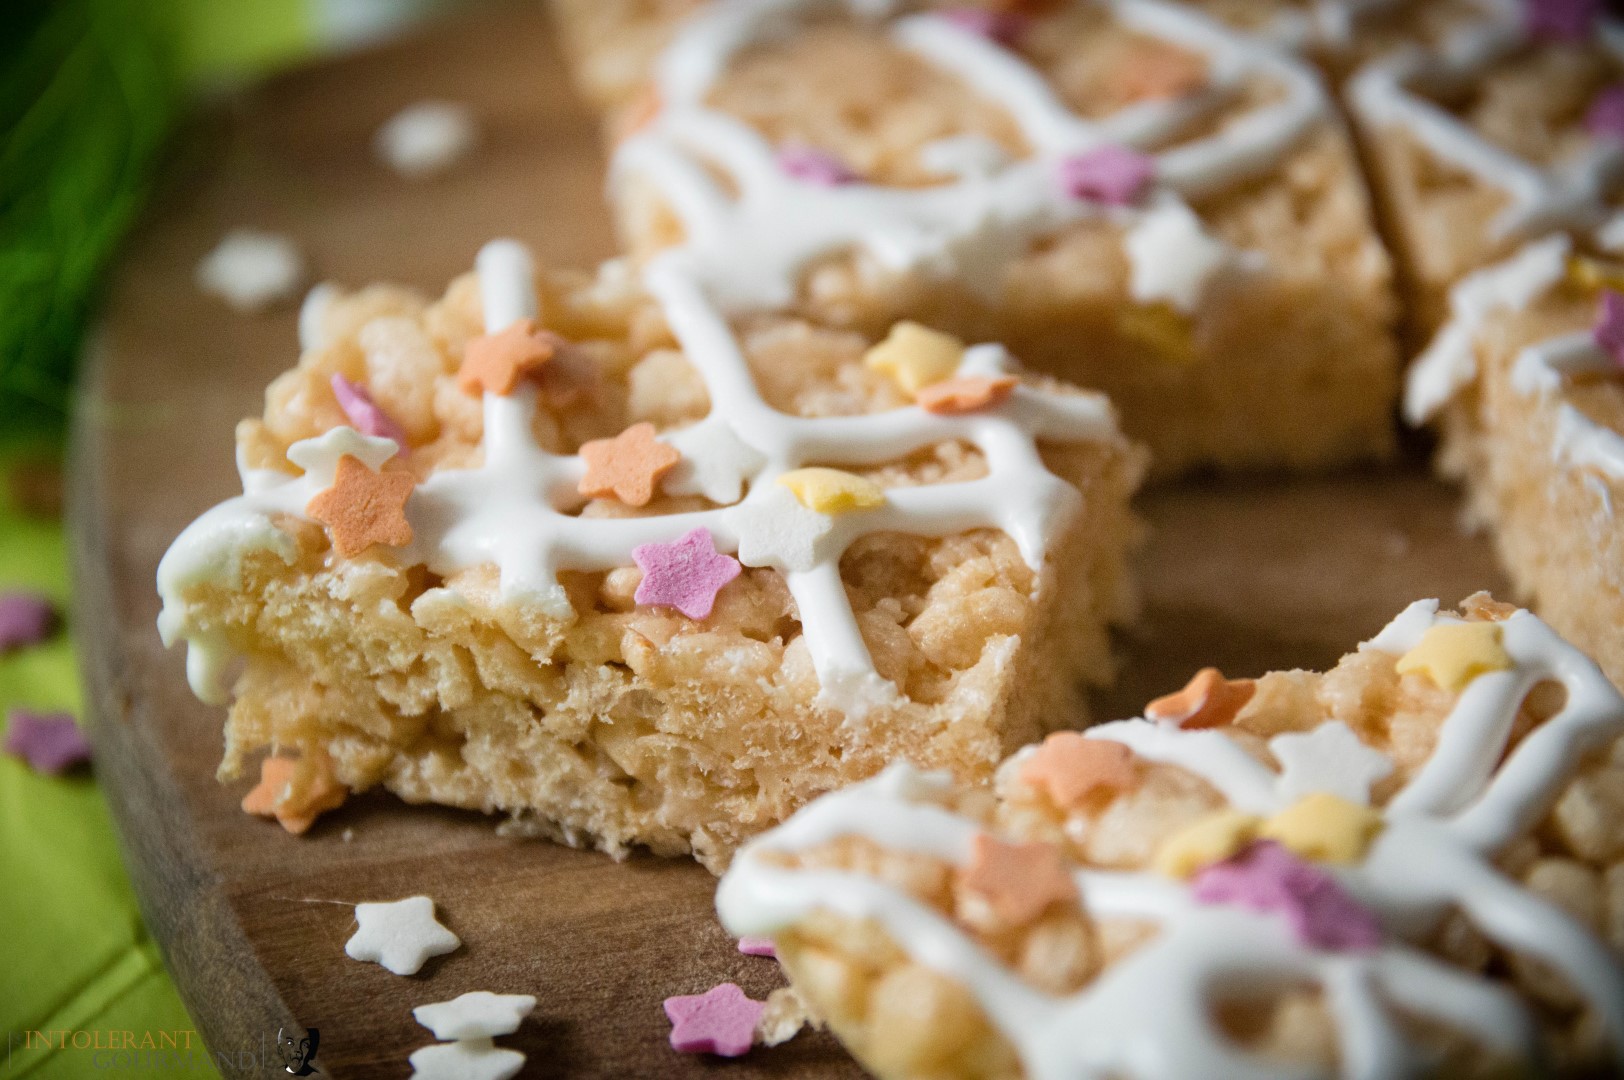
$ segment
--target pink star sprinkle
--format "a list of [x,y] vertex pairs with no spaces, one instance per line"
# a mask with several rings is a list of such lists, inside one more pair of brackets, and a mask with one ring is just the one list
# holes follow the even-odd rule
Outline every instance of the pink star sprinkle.
[[1328,872],[1299,859],[1282,846],[1271,841],[1259,841],[1232,858],[1206,867],[1193,879],[1192,889],[1197,902],[1210,905],[1240,905],[1256,911],[1284,915],[1300,944],[1329,951],[1364,951],[1379,947],[1383,939],[1382,929],[1374,914],[1349,895]]
[[4,748],[7,753],[25,760],[35,772],[55,776],[90,760],[90,746],[71,716],[66,713],[38,713],[31,710],[18,708],[10,710]]
[[860,177],[836,156],[815,148],[799,144],[793,144],[781,148],[776,155],[778,163],[785,173],[794,178],[820,186],[837,186],[854,182]]
[[1624,83],[1618,83],[1601,90],[1591,101],[1584,120],[1586,130],[1595,137],[1624,142]]
[[1529,35],[1551,41],[1581,42],[1591,36],[1602,13],[1602,0],[1525,0],[1524,25]]
[[365,435],[394,440],[399,448],[399,455],[404,457],[409,451],[407,436],[403,428],[381,408],[375,403],[366,389],[338,374],[334,374],[331,379],[332,390],[341,408],[356,430]]
[[703,620],[712,613],[717,592],[741,574],[741,564],[734,557],[718,553],[709,530],[702,527],[693,530],[671,543],[650,543],[633,549],[632,558],[645,575],[633,595],[638,604],[672,607],[694,621]]
[[1593,333],[1596,344],[1614,358],[1615,362],[1624,367],[1624,294],[1610,289],[1603,292]]
[[776,958],[776,949],[770,938],[745,936],[740,938],[737,943],[738,952],[744,955]]
[[23,647],[41,644],[49,638],[57,626],[56,611],[49,600],[39,593],[0,593],[0,653]]
[[984,37],[1006,47],[1016,45],[1029,26],[1029,20],[1018,14],[1005,12],[996,12],[978,8],[954,8],[941,11],[941,16],[964,31]]
[[1107,145],[1064,159],[1059,166],[1059,182],[1066,194],[1073,198],[1096,201],[1115,206],[1126,206],[1138,201],[1155,178],[1155,164],[1152,158],[1126,147]]
[[664,1011],[672,1023],[670,1042],[673,1049],[683,1053],[709,1053],[724,1057],[738,1057],[748,1052],[754,1041],[755,1030],[764,1009],[764,1003],[751,1000],[735,983],[723,983],[702,994],[670,997],[663,1002]]

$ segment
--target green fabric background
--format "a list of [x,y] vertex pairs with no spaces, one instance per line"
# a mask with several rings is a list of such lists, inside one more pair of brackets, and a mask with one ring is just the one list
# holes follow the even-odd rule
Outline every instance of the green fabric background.
[[[0,952],[0,1076],[22,1080],[80,1080],[86,1076],[134,1075],[134,1068],[99,1068],[95,1049],[50,1049],[27,1045],[29,1031],[136,1032],[191,1032],[192,1024],[141,921],[117,849],[103,797],[90,774],[82,772],[58,778],[37,775],[19,760],[0,754],[0,866],[6,882],[0,889],[0,923],[7,940]],[[67,610],[69,592],[66,551],[60,523],[23,516],[10,502],[0,485],[0,589],[28,588],[44,591]],[[63,632],[47,645],[0,657],[0,705],[79,711],[81,699],[71,635]],[[191,1038],[198,1051],[185,1076],[216,1077],[195,1035]]]

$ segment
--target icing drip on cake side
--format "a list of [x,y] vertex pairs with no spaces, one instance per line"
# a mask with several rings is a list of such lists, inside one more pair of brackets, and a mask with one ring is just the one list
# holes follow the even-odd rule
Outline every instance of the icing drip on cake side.
[[[1624,701],[1595,666],[1533,615],[1520,611],[1500,624],[1512,669],[1481,675],[1466,688],[1443,723],[1434,755],[1380,811],[1385,827],[1361,864],[1326,868],[1346,890],[1378,915],[1390,941],[1371,953],[1323,952],[1297,942],[1282,919],[1241,908],[1200,906],[1185,883],[1149,873],[1079,870],[1074,875],[1083,908],[1097,918],[1154,919],[1161,933],[1072,995],[1053,996],[1028,985],[938,912],[873,879],[846,872],[782,869],[762,856],[804,852],[842,837],[861,836],[885,848],[965,864],[979,826],[942,808],[952,781],[899,763],[874,780],[825,797],[743,848],[717,890],[723,924],[734,934],[775,935],[817,910],[876,922],[913,960],[965,985],[1034,1080],[1172,1080],[1189,1076],[1278,1077],[1316,1075],[1259,1059],[1228,1041],[1211,1020],[1215,987],[1272,989],[1291,982],[1318,985],[1337,1033],[1341,1077],[1373,1080],[1418,1070],[1425,1062],[1399,1025],[1394,1007],[1460,1030],[1487,1046],[1540,1063],[1535,1019],[1509,990],[1440,961],[1413,945],[1456,908],[1491,941],[1541,960],[1563,975],[1596,1011],[1619,1056],[1624,1060],[1624,970],[1602,942],[1566,914],[1497,871],[1490,858],[1543,819],[1582,757],[1624,734]],[[1208,781],[1239,807],[1275,811],[1287,802],[1281,778],[1214,732],[1186,731],[1127,720],[1090,730],[1087,737],[1122,742],[1147,759],[1175,764]],[[1363,648],[1405,653],[1433,626],[1455,621],[1425,600],[1412,606]],[[1563,708],[1506,754],[1521,701],[1535,684],[1557,681],[1568,691]]]

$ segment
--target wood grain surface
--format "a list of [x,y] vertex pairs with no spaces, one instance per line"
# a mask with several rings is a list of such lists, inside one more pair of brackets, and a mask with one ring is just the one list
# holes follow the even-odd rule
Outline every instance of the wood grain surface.
[[[296,358],[295,311],[243,316],[196,291],[193,267],[227,229],[246,224],[295,236],[321,277],[351,284],[393,279],[436,293],[494,235],[518,236],[551,262],[583,265],[611,253],[595,125],[570,94],[538,2],[493,7],[372,52],[310,67],[218,103],[183,138],[163,191],[116,273],[88,361],[71,474],[78,604],[98,762],[142,907],[208,1046],[223,1054],[228,1075],[265,1077],[278,1029],[320,1028],[322,1069],[336,1078],[406,1077],[408,1052],[431,1041],[409,1009],[474,989],[537,994],[537,1012],[506,1044],[528,1053],[528,1077],[841,1077],[861,1075],[828,1035],[810,1034],[731,1063],[671,1053],[660,1000],[733,979],[758,998],[782,982],[773,961],[739,956],[711,912],[712,878],[695,864],[642,857],[623,863],[542,843],[497,837],[491,818],[369,795],[355,800],[300,840],[237,810],[245,784],[217,785],[222,713],[191,698],[179,653],[165,653],[155,630],[154,568],[169,542],[200,510],[237,491],[230,444],[235,420],[259,410],[263,386]],[[1098,700],[1100,717],[1127,715],[1207,662],[1240,676],[1283,666],[1324,666],[1417,596],[1459,597],[1501,583],[1484,544],[1457,531],[1457,497],[1414,466],[1314,482],[1194,483],[1149,494],[1142,505],[1153,531],[1141,564],[1147,602],[1143,625],[1123,639],[1124,677]],[[374,162],[370,137],[400,107],[430,96],[468,102],[479,116],[484,139],[473,158],[436,180],[405,181]],[[428,893],[465,946],[406,979],[344,957],[353,902],[396,898]]]

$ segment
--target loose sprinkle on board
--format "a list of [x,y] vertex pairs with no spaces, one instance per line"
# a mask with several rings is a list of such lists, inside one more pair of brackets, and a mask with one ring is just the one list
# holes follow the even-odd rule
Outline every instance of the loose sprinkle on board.
[[9,710],[4,748],[6,752],[26,762],[34,771],[47,775],[59,775],[90,760],[90,745],[70,714],[59,712],[41,713],[21,708]]
[[754,1041],[756,1028],[764,1009],[764,1003],[749,999],[735,983],[721,984],[702,994],[669,997],[663,1003],[664,1010],[671,1023],[670,1046],[681,1053],[708,1053],[723,1057],[738,1057],[748,1052]]
[[345,953],[354,960],[375,962],[396,975],[412,975],[418,972],[429,958],[451,952],[461,946],[460,938],[436,920],[434,901],[426,896],[416,896],[393,902],[357,904],[354,909],[358,928],[345,944]]
[[0,654],[16,649],[42,644],[51,638],[59,623],[56,610],[50,599],[42,594],[27,592],[0,593]]

